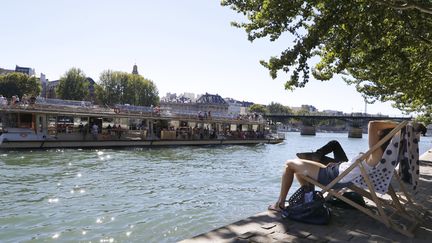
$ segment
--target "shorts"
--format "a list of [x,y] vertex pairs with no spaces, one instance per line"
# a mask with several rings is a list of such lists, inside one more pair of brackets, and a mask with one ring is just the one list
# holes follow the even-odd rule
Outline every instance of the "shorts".
[[318,180],[317,180],[320,184],[327,185],[336,178],[339,174],[339,164],[332,164],[324,168],[320,168],[319,171],[318,176]]
[[[320,168],[319,171],[318,178],[318,182],[323,185],[326,186],[332,181],[339,175],[339,168],[340,164],[332,164],[324,168]],[[335,189],[339,189],[342,188],[347,187],[353,183],[351,182],[338,182],[331,188]]]

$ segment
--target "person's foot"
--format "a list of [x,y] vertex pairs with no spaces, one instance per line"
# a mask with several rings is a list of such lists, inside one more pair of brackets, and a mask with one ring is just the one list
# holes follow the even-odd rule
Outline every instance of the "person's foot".
[[280,212],[285,208],[280,205],[281,204],[275,203],[277,204],[272,204],[268,206],[268,210],[278,212]]
[[317,162],[321,161],[321,157],[322,158],[321,154],[320,154],[316,152],[308,152],[304,153],[298,153],[296,154],[298,158],[308,160],[315,161],[319,161]]

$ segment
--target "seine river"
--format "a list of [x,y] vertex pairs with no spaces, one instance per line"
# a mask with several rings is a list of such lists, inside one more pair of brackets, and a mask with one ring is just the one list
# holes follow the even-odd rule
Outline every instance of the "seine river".
[[[0,241],[5,242],[78,241],[93,242],[173,242],[199,234],[266,210],[267,206],[277,199],[284,160],[295,157],[295,152],[310,151],[332,139],[337,139],[342,143],[350,158],[367,148],[367,135],[362,139],[348,139],[347,134],[321,133],[316,136],[301,136],[297,133],[287,133],[284,144],[272,145],[205,147],[179,147],[152,149],[147,148],[127,149],[84,150],[76,149],[37,151],[0,151]],[[420,154],[432,147],[431,137],[425,137],[420,144]]]

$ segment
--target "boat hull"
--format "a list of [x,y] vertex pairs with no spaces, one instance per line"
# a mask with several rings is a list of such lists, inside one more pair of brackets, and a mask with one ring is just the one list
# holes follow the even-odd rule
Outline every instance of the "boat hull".
[[93,141],[89,140],[77,141],[57,140],[34,141],[4,141],[0,145],[0,149],[35,149],[58,148],[112,148],[119,147],[117,148],[134,147],[153,147],[176,146],[192,146],[215,145],[241,145],[266,144],[274,144],[281,143],[284,139],[261,139],[239,140],[220,139],[222,140],[141,140],[137,141],[129,140],[115,140]]

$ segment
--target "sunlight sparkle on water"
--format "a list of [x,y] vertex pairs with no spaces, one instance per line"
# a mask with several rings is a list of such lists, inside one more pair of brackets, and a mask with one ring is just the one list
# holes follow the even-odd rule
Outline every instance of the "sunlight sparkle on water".
[[82,177],[82,175],[83,174],[79,173],[78,172],[77,177]]
[[49,201],[47,202],[52,203],[56,203],[60,200],[57,198],[51,198],[47,200]]
[[60,233],[57,233],[53,235],[52,238],[53,239],[58,239],[60,237]]
[[100,156],[104,154],[102,151],[98,151],[97,154]]
[[105,239],[101,239],[100,242],[103,243],[107,242],[111,243],[114,242],[114,238],[109,238]]

